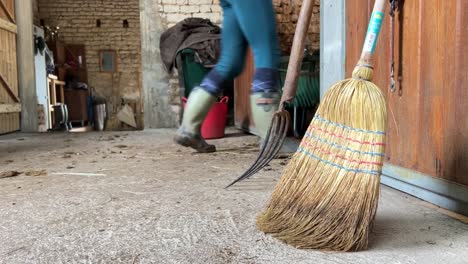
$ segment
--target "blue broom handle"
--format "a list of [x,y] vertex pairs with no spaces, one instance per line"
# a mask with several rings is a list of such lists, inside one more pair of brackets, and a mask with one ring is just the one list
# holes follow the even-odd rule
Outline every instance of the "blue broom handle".
[[371,18],[369,23],[367,32],[362,52],[360,61],[372,67],[373,61],[373,54],[374,54],[379,35],[385,15],[384,13],[387,0],[376,0],[374,6]]

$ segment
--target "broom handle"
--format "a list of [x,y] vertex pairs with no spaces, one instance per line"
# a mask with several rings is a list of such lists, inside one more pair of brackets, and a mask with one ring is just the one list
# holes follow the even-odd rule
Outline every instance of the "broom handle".
[[301,70],[302,62],[304,55],[305,42],[309,27],[312,13],[314,5],[314,0],[305,0],[302,5],[299,17],[296,28],[289,62],[285,82],[283,89],[283,94],[279,106],[280,110],[284,109],[284,102],[291,102],[295,97],[298,84],[298,81]]
[[373,56],[375,52],[375,49],[381,28],[383,20],[385,15],[384,13],[387,0],[376,0],[374,6],[374,7],[368,28],[362,52],[361,57],[358,64],[362,66],[367,66],[373,69]]

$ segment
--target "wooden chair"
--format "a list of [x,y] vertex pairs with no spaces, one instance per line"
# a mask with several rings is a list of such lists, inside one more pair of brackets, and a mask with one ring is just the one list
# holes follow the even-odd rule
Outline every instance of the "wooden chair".
[[54,110],[54,106],[55,106],[60,103],[65,105],[65,100],[64,87],[66,83],[62,81],[58,80],[57,76],[50,74],[49,74],[47,79],[48,85],[49,90],[48,88],[49,108],[49,129],[53,128],[55,122],[53,114]]

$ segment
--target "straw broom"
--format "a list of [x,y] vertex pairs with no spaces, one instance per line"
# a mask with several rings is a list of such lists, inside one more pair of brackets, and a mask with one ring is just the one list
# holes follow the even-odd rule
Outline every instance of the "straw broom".
[[373,76],[372,59],[384,15],[385,0],[376,0],[373,12],[361,57],[350,79],[343,80],[333,85],[326,94],[298,149],[287,166],[266,208],[257,218],[257,228],[266,233],[270,233],[275,237],[295,247],[336,251],[354,251],[366,249],[368,245],[368,237],[376,212],[379,198],[380,178],[384,156],[386,121],[386,101],[380,89],[371,82]]

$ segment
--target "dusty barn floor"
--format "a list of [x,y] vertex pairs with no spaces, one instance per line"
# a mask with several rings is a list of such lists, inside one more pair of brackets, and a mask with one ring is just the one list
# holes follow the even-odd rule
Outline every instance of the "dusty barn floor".
[[297,250],[257,231],[254,220],[256,215],[265,204],[287,160],[274,160],[271,165],[253,179],[227,190],[222,189],[249,165],[257,154],[256,137],[239,134],[215,141],[219,151],[213,154],[197,155],[172,144],[172,130],[154,130],[128,133],[96,133],[76,134],[58,133],[37,135],[15,134],[0,137],[0,172],[17,171],[21,175],[0,178],[0,263],[258,263],[468,263],[468,225],[447,216],[439,210],[405,194],[383,187],[377,219],[370,250],[356,253],[325,253],[307,250]]

